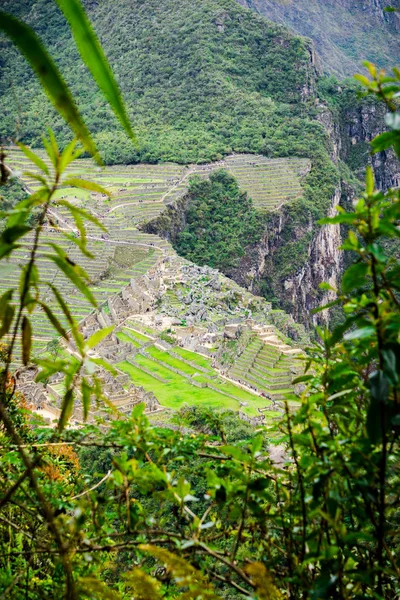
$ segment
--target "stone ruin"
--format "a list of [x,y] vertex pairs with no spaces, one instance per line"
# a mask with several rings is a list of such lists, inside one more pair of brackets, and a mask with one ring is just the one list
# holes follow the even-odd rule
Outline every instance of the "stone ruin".
[[[56,374],[51,377],[47,384],[37,383],[35,379],[38,373],[38,367],[28,367],[17,371],[15,375],[17,391],[22,393],[33,411],[43,415],[49,421],[56,420],[60,415],[63,395],[56,390],[55,386],[63,382],[63,374]],[[152,392],[147,392],[141,387],[134,386],[128,375],[121,373],[115,377],[105,369],[100,369],[96,374],[101,381],[103,394],[107,401],[117,409],[116,415],[129,415],[135,405],[143,402],[146,406],[145,413],[161,412],[163,409]],[[79,392],[77,391],[71,423],[78,423],[83,421],[83,408]],[[93,421],[96,417],[113,418],[112,414],[106,411],[99,403],[96,407],[92,405],[88,421]]]

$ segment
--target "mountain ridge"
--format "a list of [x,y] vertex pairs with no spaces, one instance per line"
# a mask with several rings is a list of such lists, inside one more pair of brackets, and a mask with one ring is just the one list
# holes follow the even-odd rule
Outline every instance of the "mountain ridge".
[[323,0],[294,0],[236,0],[242,5],[264,16],[270,20],[284,25],[297,34],[306,36],[313,40],[324,71],[335,75],[340,78],[351,76],[362,69],[362,61],[368,60],[383,68],[389,68],[400,61],[400,45],[397,40],[400,29],[400,14],[384,12],[384,7],[391,6],[400,8],[400,0],[331,0],[327,3]]

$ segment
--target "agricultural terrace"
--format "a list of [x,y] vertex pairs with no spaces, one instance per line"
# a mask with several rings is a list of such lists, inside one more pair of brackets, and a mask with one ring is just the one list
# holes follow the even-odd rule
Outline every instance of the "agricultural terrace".
[[236,178],[241,189],[247,192],[253,202],[255,208],[263,212],[277,209],[283,204],[298,198],[303,194],[302,181],[311,168],[311,161],[303,158],[289,158],[269,159],[261,155],[237,154],[227,157],[219,162],[202,165],[194,165],[187,168],[179,182],[165,195],[164,200],[172,201],[184,194],[187,188],[187,183],[191,175],[198,174],[206,177],[210,172],[221,168],[225,169]]
[[[147,272],[162,256],[174,252],[168,243],[157,236],[140,232],[137,227],[141,222],[148,221],[160,214],[167,203],[184,193],[191,175],[198,173],[205,175],[217,168],[227,168],[238,180],[240,184],[253,198],[256,206],[261,209],[271,209],[301,194],[301,178],[309,168],[309,161],[301,159],[267,159],[261,156],[245,155],[233,155],[220,162],[207,165],[182,166],[170,163],[155,165],[124,165],[100,168],[89,159],[78,159],[70,169],[77,176],[100,184],[111,192],[111,198],[87,191],[68,188],[60,189],[57,195],[93,213],[107,228],[106,235],[92,223],[87,224],[89,242],[88,247],[94,256],[94,260],[82,256],[75,245],[60,235],[60,230],[77,235],[75,226],[64,208],[60,207],[52,213],[54,227],[48,225],[43,236],[39,265],[43,280],[63,290],[70,300],[72,311],[77,319],[83,319],[93,309],[88,303],[63,275],[57,272],[53,263],[44,256],[47,244],[54,242],[61,246],[73,260],[82,265],[87,272],[95,296],[100,304],[116,293],[131,280]],[[3,271],[0,283],[0,292],[17,285],[19,269],[29,254],[30,238],[26,238]],[[9,164],[13,170],[24,181],[29,191],[35,191],[39,184],[24,171],[36,172],[36,167],[16,148],[11,148],[7,150]],[[55,333],[44,314],[36,313],[33,318],[34,348],[42,349]],[[61,317],[55,302],[51,302],[55,313]],[[50,302],[52,292],[47,291]],[[44,153],[39,153],[46,162]]]
[[[157,340],[153,343],[147,344],[138,337],[138,331],[131,328],[125,327],[123,332],[117,334],[123,341],[132,344],[132,355],[124,361],[117,364],[117,368],[130,376],[134,384],[142,386],[145,390],[153,393],[162,406],[170,409],[177,410],[185,404],[204,404],[218,408],[229,408],[235,410],[239,410],[250,417],[260,416],[260,411],[264,410],[272,403],[256,392],[244,389],[240,384],[223,377],[211,366],[211,360],[195,352],[184,350],[178,346],[158,345]],[[270,416],[278,416],[280,413],[271,411]]]

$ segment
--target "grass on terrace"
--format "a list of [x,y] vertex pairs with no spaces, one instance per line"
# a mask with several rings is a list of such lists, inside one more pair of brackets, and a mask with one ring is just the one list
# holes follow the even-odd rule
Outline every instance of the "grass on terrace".
[[[148,369],[161,376],[168,378],[166,383],[162,382],[135,366],[126,361],[118,364],[117,367],[122,371],[130,375],[135,385],[141,386],[147,391],[153,392],[161,404],[166,407],[171,409],[178,410],[185,404],[192,405],[201,404],[216,408],[229,408],[233,410],[238,410],[239,406],[238,401],[226,396],[206,387],[200,388],[193,385],[185,378],[168,370],[164,369],[158,365],[153,366],[150,361],[144,360],[139,360],[138,364],[144,366]],[[249,407],[248,414],[255,417],[258,413],[255,407]]]
[[[168,351],[159,349],[153,345],[146,348],[145,354],[132,354],[131,359],[118,363],[117,367],[130,375],[135,385],[141,386],[147,391],[153,392],[161,404],[167,408],[177,409],[186,404],[204,403],[208,406],[241,410],[250,416],[259,416],[258,408],[265,408],[269,404],[268,400],[250,392],[221,377],[216,370],[211,367],[211,362],[206,358],[194,352],[188,351],[178,347],[173,347]],[[118,335],[123,341],[133,343],[126,335],[123,339],[119,333]],[[196,368],[196,364],[206,369],[206,373]],[[174,354],[179,354],[183,359],[177,358]],[[267,416],[274,416],[269,411]],[[137,349],[136,344],[131,345]]]

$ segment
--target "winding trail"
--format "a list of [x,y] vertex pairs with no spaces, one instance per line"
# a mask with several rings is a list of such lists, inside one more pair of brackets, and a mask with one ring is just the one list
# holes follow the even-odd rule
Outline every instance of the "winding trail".
[[[155,203],[164,203],[167,197],[179,188],[180,185],[191,175],[197,172],[196,167],[191,167],[188,172],[184,175],[182,179],[181,179],[165,193],[159,200],[155,201]],[[115,206],[110,209],[109,214],[120,208],[131,205],[133,202],[124,202],[126,203],[121,203]]]

